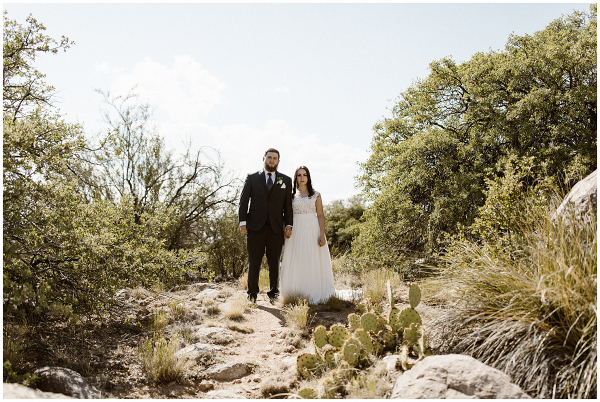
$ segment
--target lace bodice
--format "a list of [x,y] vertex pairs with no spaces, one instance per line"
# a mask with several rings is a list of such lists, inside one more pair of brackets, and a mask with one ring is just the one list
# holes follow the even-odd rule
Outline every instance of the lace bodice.
[[316,214],[316,201],[319,194],[316,190],[313,195],[314,196],[308,197],[300,197],[297,192],[292,201],[293,214]]

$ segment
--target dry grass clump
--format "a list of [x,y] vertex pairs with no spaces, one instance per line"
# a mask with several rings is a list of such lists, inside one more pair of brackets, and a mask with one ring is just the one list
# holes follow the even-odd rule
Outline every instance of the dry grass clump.
[[185,370],[185,361],[174,356],[179,347],[180,341],[178,334],[176,332],[170,340],[165,340],[162,335],[157,335],[143,340],[138,347],[138,354],[142,363],[142,371],[151,379],[157,383],[163,383],[175,381],[181,378]]
[[364,295],[370,298],[371,302],[375,304],[381,303],[385,299],[387,298],[387,288],[386,284],[389,280],[392,288],[393,289],[397,288],[402,281],[402,277],[396,272],[383,268],[362,272],[362,279]]
[[170,318],[169,313],[163,310],[158,310],[153,317],[151,323],[151,331],[158,333],[162,333],[168,325]]
[[308,304],[305,300],[302,300],[293,305],[285,307],[283,310],[283,315],[287,325],[293,328],[297,328],[304,331],[307,330],[308,325],[309,321],[309,310],[310,308]]
[[209,296],[204,296],[200,302],[201,306],[202,313],[209,316],[214,316],[219,314],[220,312],[220,308],[216,301],[212,298]]
[[295,293],[290,293],[282,294],[280,299],[280,303],[283,307],[284,306],[296,305],[304,301],[308,300],[308,296],[300,292],[293,292]]
[[322,303],[319,304],[319,310],[332,311],[341,311],[353,304],[352,303],[339,298],[333,293],[329,298]]
[[254,332],[254,330],[252,327],[234,322],[228,322],[226,325],[227,328],[234,331],[242,333],[249,334]]
[[229,319],[238,320],[242,318],[248,307],[248,302],[245,294],[241,293],[236,293],[231,297],[221,306],[221,310],[224,316]]
[[514,381],[535,398],[595,398],[597,391],[597,319],[596,314],[597,298],[597,247],[596,216],[585,218],[569,216],[569,226],[560,220],[554,221],[549,213],[546,220],[522,229],[522,236],[506,237],[502,239],[506,247],[501,253],[469,242],[460,243],[448,257],[450,265],[444,276],[444,284],[456,293],[451,301],[454,308],[431,324],[429,328],[441,328],[442,353],[454,352],[471,355],[511,375]]
[[145,299],[149,297],[153,297],[154,295],[152,292],[142,287],[139,286],[133,289],[128,289],[127,293],[129,297],[131,297],[137,300]]
[[169,302],[169,306],[171,313],[172,318],[177,321],[187,322],[194,321],[197,317],[197,315],[193,309],[191,309],[189,305],[181,301],[175,299]]

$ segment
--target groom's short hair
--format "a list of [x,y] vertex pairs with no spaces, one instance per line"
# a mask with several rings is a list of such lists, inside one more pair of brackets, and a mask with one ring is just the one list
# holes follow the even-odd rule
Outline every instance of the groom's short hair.
[[264,156],[265,156],[270,152],[277,153],[278,157],[278,159],[280,159],[280,155],[279,151],[273,148],[270,148],[266,151],[265,152]]

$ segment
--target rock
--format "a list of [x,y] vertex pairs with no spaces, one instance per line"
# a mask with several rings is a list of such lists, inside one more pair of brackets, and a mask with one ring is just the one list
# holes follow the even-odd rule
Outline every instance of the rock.
[[212,289],[206,289],[199,293],[194,297],[193,296],[192,300],[201,300],[206,297],[208,297],[215,300],[220,296],[220,292],[218,290]]
[[251,372],[253,367],[250,364],[242,362],[232,362],[228,363],[218,364],[211,367],[203,373],[208,378],[220,381],[232,381],[240,378],[245,376]]
[[46,366],[35,370],[34,374],[41,378],[35,383],[40,390],[55,393],[60,393],[81,399],[87,399],[100,398],[100,392],[89,385],[86,379],[76,372],[67,368]]
[[194,332],[195,339],[204,343],[208,343],[227,344],[233,342],[235,339],[231,332],[227,329],[218,327],[201,327]]
[[382,361],[381,362],[385,363],[386,367],[387,372],[392,372],[397,370],[396,366],[397,362],[400,357],[399,355],[389,355],[380,360]]
[[227,390],[218,390],[216,391],[212,391],[208,392],[204,399],[246,399],[245,397],[238,394],[233,391]]
[[403,373],[396,381],[392,392],[391,399],[474,399],[486,398],[497,399],[519,399],[530,398],[521,388],[512,382],[508,375],[469,356],[454,354],[449,355],[429,356],[418,362],[409,370]]
[[196,283],[184,286],[184,289],[188,291],[199,291],[199,292],[203,291],[207,289],[217,289],[220,287],[216,284],[212,283]]
[[197,387],[200,391],[205,392],[214,389],[214,383],[210,382],[211,381],[202,381],[201,383],[197,385]]
[[189,360],[194,360],[197,362],[204,357],[209,356],[213,354],[222,350],[220,347],[208,344],[200,343],[195,343],[179,350],[175,353],[175,357],[184,359]]
[[362,290],[356,289],[357,290],[349,289],[344,289],[342,290],[336,290],[335,292],[335,296],[340,299],[342,300],[354,302],[355,301],[361,300],[363,296],[363,294]]
[[59,393],[45,392],[35,389],[19,384],[7,383],[3,383],[3,399],[73,399],[72,397]]
[[569,221],[569,213],[571,209],[576,216],[580,216],[585,215],[590,212],[597,213],[597,170],[596,170],[585,178],[577,183],[570,191],[556,211],[555,216],[559,216]]

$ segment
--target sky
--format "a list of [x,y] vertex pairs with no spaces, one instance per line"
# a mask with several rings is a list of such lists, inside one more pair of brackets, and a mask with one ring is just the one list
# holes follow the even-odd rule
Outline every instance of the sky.
[[190,140],[194,149],[205,147],[219,151],[225,169],[243,181],[247,174],[261,169],[265,149],[273,147],[281,152],[279,171],[292,177],[296,166],[305,165],[310,169],[314,188],[321,192],[324,203],[360,194],[354,179],[360,172],[358,163],[368,159],[374,124],[389,116],[399,95],[415,82],[428,76],[430,62],[449,56],[458,62],[468,61],[474,53],[503,50],[509,35],[531,34],[545,28],[551,21],[576,10],[589,11],[589,3],[286,3],[31,3],[3,2],[9,18],[23,24],[29,13],[47,27],[46,34],[54,38],[64,35],[76,43],[65,52],[37,57],[35,66],[46,75],[46,82],[56,88],[54,101],[68,122],[82,124],[87,134],[101,133],[107,130],[101,114],[106,108],[99,90],[116,95],[137,94],[139,100],[152,105],[152,120],[170,148],[179,153]]

